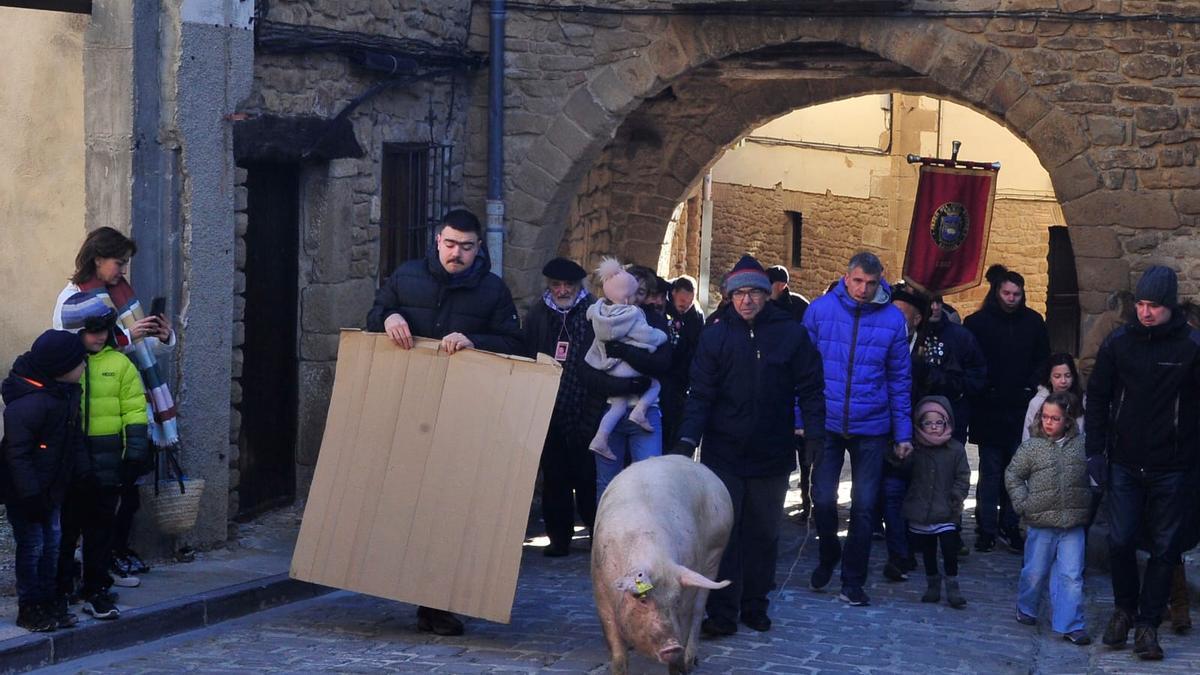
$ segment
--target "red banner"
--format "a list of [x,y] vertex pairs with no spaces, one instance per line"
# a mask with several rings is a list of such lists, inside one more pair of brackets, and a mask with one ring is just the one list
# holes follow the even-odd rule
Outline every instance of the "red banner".
[[914,287],[934,295],[955,293],[979,285],[982,280],[996,186],[997,170],[949,168],[922,164],[903,270],[903,278]]

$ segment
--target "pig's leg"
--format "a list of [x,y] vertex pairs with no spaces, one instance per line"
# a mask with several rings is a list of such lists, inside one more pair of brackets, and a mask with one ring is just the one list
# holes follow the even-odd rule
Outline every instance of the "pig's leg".
[[684,647],[684,672],[696,666],[698,661],[697,648],[699,641],[700,625],[704,616],[708,590],[697,589],[692,604],[688,635]]
[[616,621],[615,608],[611,600],[607,598],[603,600],[597,598],[597,608],[604,636],[610,650],[611,660],[610,671],[612,675],[626,675],[627,669],[627,648],[623,641]]

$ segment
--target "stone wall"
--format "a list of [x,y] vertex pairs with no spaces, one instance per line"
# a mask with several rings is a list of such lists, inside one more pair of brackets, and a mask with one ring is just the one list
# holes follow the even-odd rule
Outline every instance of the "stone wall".
[[[899,278],[909,227],[890,224],[891,201],[882,198],[862,199],[717,183],[713,191],[714,210],[710,293],[717,299],[721,276],[747,251],[767,266],[779,264],[788,265],[792,290],[812,299],[824,293],[829,283],[840,278],[850,257],[859,250],[870,250],[878,255],[885,266],[885,277],[893,281]],[[1048,226],[1062,224],[1061,210],[1052,200],[996,199],[986,264],[1001,263],[1025,276],[1029,306],[1044,313],[1048,280],[1047,265]],[[790,267],[791,225],[790,210],[803,214],[802,266]],[[983,286],[946,297],[947,301],[966,314],[974,311],[981,303],[987,288]],[[871,230],[889,230],[888,240],[897,244],[883,248],[866,241],[863,232]],[[673,241],[681,241],[695,232],[691,220],[681,220]],[[671,270],[698,275],[698,256]]]

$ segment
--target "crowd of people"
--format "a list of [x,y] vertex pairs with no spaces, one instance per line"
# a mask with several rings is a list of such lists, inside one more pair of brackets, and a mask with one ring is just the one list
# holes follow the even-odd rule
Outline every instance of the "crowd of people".
[[[1190,628],[1180,555],[1197,541],[1192,481],[1200,448],[1200,340],[1171,268],[1151,266],[1131,293],[1120,294],[1084,341],[1082,359],[1051,353],[1046,323],[1026,302],[1024,277],[997,264],[987,271],[988,292],[981,309],[963,318],[941,298],[886,279],[878,256],[857,252],[827,292],[811,302],[790,290],[787,270],[744,255],[721,279],[721,304],[706,318],[695,304],[696,281],[686,276],[666,281],[650,269],[607,258],[593,274],[565,257],[544,264],[545,290],[521,322],[508,287],[492,271],[479,220],[465,209],[445,214],[424,257],[401,264],[381,286],[365,323],[407,350],[417,337],[439,340],[449,355],[468,348],[529,356],[544,353],[562,364],[562,376],[542,454],[542,513],[551,557],[570,555],[577,514],[590,531],[604,487],[629,463],[669,452],[695,457],[720,478],[734,502],[735,524],[718,573],[732,584],[709,595],[701,633],[711,638],[734,634],[740,623],[756,631],[770,631],[769,600],[790,477],[799,469],[800,519],[811,522],[820,548],[809,586],[822,592],[839,572],[839,598],[850,606],[865,606],[872,541],[879,532],[886,542],[885,579],[903,583],[922,560],[927,586],[921,601],[967,607],[958,579],[970,478],[966,441],[979,446],[973,549],[984,554],[1001,546],[1025,556],[1020,578],[1014,580],[1015,621],[1034,625],[1048,586],[1052,628],[1075,645],[1091,643],[1083,612],[1084,541],[1105,496],[1115,605],[1102,642],[1119,649],[1134,631],[1134,651],[1144,659],[1162,659],[1157,630],[1170,601],[1174,628]],[[4,496],[18,545],[19,624],[36,631],[70,623],[67,597],[81,595],[86,612],[104,618],[113,581],[142,569],[130,561],[123,513],[136,509],[136,480],[148,471],[149,441],[161,411],[145,409],[144,382],[123,354],[146,338],[165,348],[174,341],[169,321],[143,315],[123,281],[122,268],[137,248],[125,237],[103,244],[89,238],[80,254],[79,271],[55,309],[55,326],[76,332],[48,331],[18,360],[3,387],[6,419]],[[421,606],[417,627],[442,635],[461,635],[464,624],[449,612]],[[847,455],[851,479],[849,525],[843,542],[837,496]],[[71,551],[82,535],[82,579],[72,579]],[[82,372],[86,368],[116,375],[99,386]],[[1150,553],[1144,576],[1138,572],[1137,548]]]

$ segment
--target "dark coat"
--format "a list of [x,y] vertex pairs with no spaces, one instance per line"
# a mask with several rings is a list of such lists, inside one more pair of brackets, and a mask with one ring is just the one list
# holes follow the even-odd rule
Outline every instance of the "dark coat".
[[[600,419],[608,408],[606,399],[611,396],[640,395],[644,390],[634,389],[634,378],[617,378],[581,362],[580,370],[587,393],[586,403],[580,415],[581,422],[588,430],[589,439],[598,427]],[[669,374],[675,349],[669,340],[653,352],[613,341],[607,347],[610,355],[617,354],[637,371],[646,377],[659,378]],[[663,314],[648,306],[642,306],[648,325],[667,334],[669,330],[667,319]]]
[[77,384],[60,383],[39,373],[31,367],[26,355],[16,360],[10,373],[0,386],[0,393],[6,405],[4,414],[3,462],[0,466],[0,496],[7,503],[42,495],[55,504],[61,504],[70,479],[75,458],[84,452],[81,418],[81,387]]
[[683,391],[686,391],[690,366],[700,339],[700,334],[704,327],[704,317],[695,305],[681,315],[672,305],[668,305],[665,312],[669,328],[668,332],[673,348],[672,362],[669,371],[669,379]]
[[975,338],[984,356],[988,377],[986,388],[971,399],[970,439],[976,443],[1017,447],[1022,437],[1024,416],[1029,401],[1036,391],[1038,371],[1050,355],[1048,334],[1044,320],[1038,313],[1022,305],[1010,313],[1002,310],[993,295],[989,295],[982,308],[965,319],[964,326]]
[[971,332],[962,326],[945,319],[936,323],[928,322],[921,328],[913,354],[913,401],[918,401],[927,396],[944,396],[950,403],[955,419],[955,438],[964,439],[971,420],[970,398],[979,396],[987,387],[987,368],[983,353]]
[[797,321],[802,321],[805,313],[811,303],[802,295],[788,291],[781,294],[780,297],[772,301],[778,307],[789,313]]
[[[964,447],[960,442],[952,439],[942,446],[927,446],[920,443],[918,436],[914,435],[914,450],[902,463],[902,467],[910,471],[910,480],[902,507],[905,519],[909,522],[924,525],[955,522],[960,518],[970,485],[970,468]],[[945,397],[933,397],[937,402],[950,413],[952,427],[958,422]]]
[[1149,328],[1135,322],[1116,329],[1102,344],[1088,385],[1085,418],[1086,451],[1089,456],[1109,452],[1109,461],[1133,468],[1157,470],[1188,470],[1195,465],[1200,449],[1200,332],[1190,329],[1182,312],[1176,312],[1169,323]]
[[501,279],[490,273],[490,261],[485,250],[481,250],[472,269],[453,278],[442,267],[435,248],[431,246],[425,258],[406,262],[399,266],[376,293],[375,302],[367,317],[367,331],[382,332],[385,319],[392,314],[399,314],[408,324],[414,336],[437,339],[456,332],[466,335],[477,349],[507,354],[524,354],[520,323],[510,291]]
[[[549,308],[542,297],[538,299],[527,314],[525,324],[525,354],[534,358],[538,352],[554,357],[558,343],[563,340],[569,343],[566,361],[561,362],[563,369],[552,417],[551,424],[570,432],[580,431],[581,411],[585,406],[588,394],[580,369],[587,367],[583,359],[595,336],[591,323],[586,316],[587,308],[596,301],[590,293],[583,296],[565,313]],[[587,434],[595,433],[593,427]]]
[[690,387],[679,436],[693,442],[703,439],[700,461],[721,471],[744,477],[760,477],[790,473],[796,466],[793,401],[799,397],[809,441],[821,440],[825,427],[824,379],[821,358],[804,328],[787,313],[768,303],[750,326],[731,306],[726,308],[721,319],[704,330],[690,372]]

